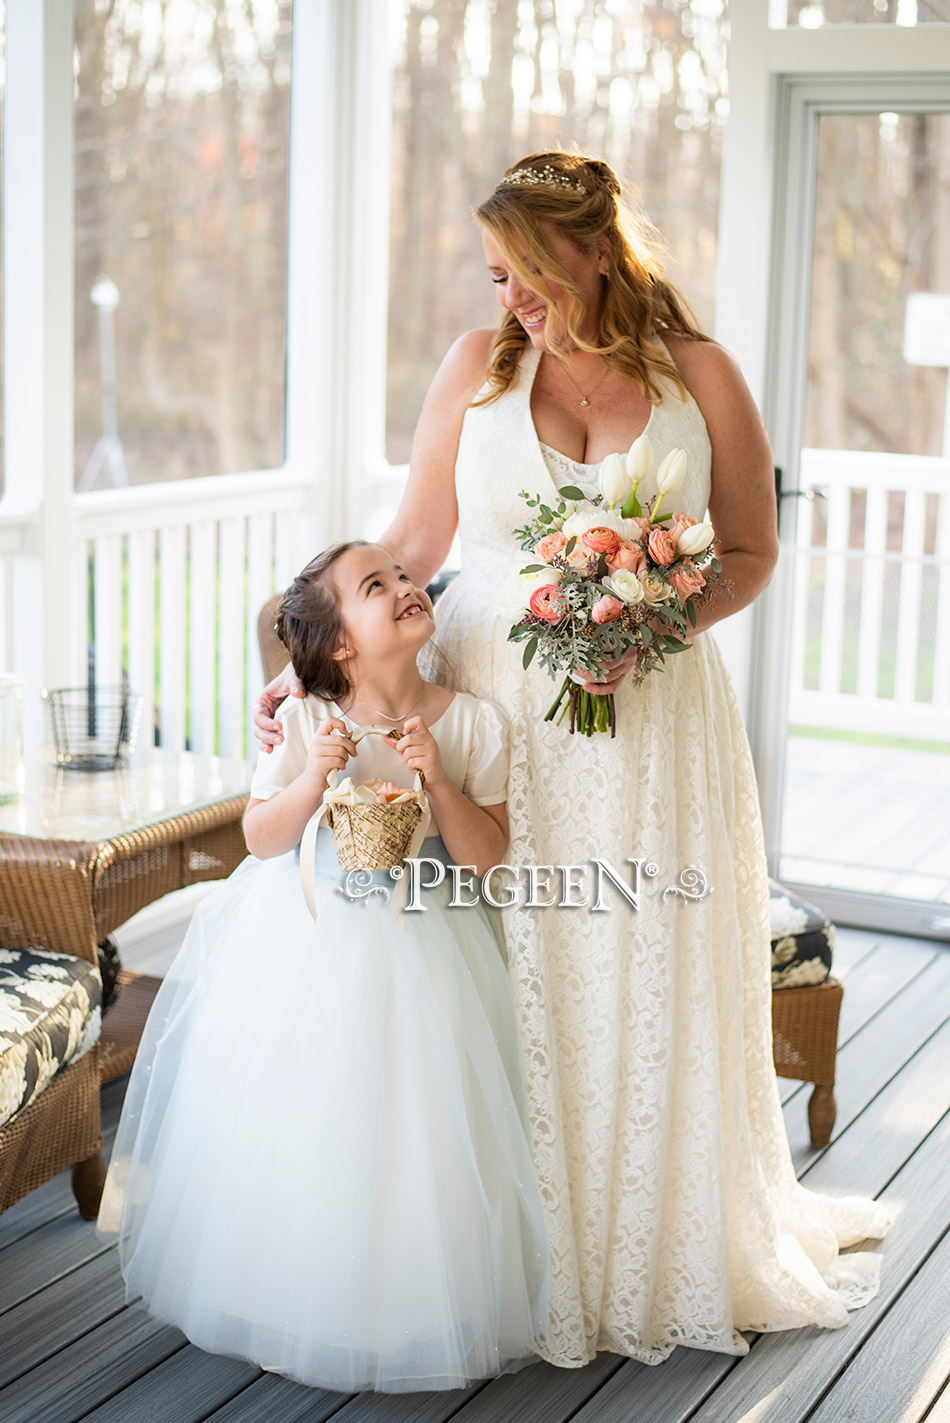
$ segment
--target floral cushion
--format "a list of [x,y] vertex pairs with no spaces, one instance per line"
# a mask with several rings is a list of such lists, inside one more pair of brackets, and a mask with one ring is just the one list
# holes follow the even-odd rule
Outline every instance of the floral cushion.
[[773,988],[796,987],[821,983],[830,975],[834,942],[834,926],[817,907],[793,894],[779,883],[770,879],[771,975]]
[[98,967],[73,955],[40,949],[22,950],[0,949],[0,1127],[41,1092],[62,1068],[79,1058],[98,1040],[101,1029],[102,982]]

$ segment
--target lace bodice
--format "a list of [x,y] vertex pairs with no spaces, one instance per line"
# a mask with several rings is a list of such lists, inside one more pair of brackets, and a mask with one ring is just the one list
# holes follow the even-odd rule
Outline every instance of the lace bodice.
[[592,498],[599,493],[599,463],[589,463],[574,461],[559,451],[539,440],[539,446],[552,481],[557,485],[572,483],[582,490],[586,497]]

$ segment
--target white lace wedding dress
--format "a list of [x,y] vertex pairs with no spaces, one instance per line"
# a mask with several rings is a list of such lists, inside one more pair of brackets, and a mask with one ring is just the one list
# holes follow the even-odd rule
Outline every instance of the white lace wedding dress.
[[[617,694],[617,737],[582,738],[542,719],[558,687],[537,664],[522,670],[522,646],[506,642],[508,618],[498,611],[498,591],[523,560],[511,531],[527,520],[519,490],[548,492],[596,474],[539,445],[529,406],[539,354],[527,348],[515,388],[491,405],[467,412],[456,463],[463,570],[439,602],[437,640],[456,686],[500,702],[512,718],[509,864],[586,865],[597,855],[629,877],[628,857],[654,861],[659,873],[643,877],[640,910],[606,892],[607,912],[564,908],[506,910],[505,934],[527,1068],[535,1160],[546,1205],[551,1258],[549,1329],[538,1351],[553,1364],[580,1367],[604,1349],[659,1364],[678,1344],[739,1355],[749,1348],[739,1331],[840,1325],[877,1291],[881,1258],[871,1250],[839,1255],[840,1247],[883,1235],[890,1222],[886,1207],[870,1200],[814,1194],[798,1184],[791,1163],[771,1056],[769,905],[763,831],[749,744],[730,680],[714,637],[703,632],[639,688],[625,681]],[[702,519],[709,495],[710,445],[702,413],[669,384],[647,427],[658,462],[676,445],[689,453],[688,477],[669,505]],[[714,891],[698,902],[663,893],[688,866],[701,867]],[[652,476],[640,488],[645,499],[657,492]]]

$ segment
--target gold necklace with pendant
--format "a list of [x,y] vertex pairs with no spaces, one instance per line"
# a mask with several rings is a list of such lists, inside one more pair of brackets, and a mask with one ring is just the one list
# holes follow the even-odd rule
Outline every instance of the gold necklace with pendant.
[[607,378],[610,368],[606,368],[601,378],[593,388],[586,394],[582,391],[568,371],[565,364],[564,371],[568,378],[580,397],[580,405],[585,407],[590,405],[591,396],[597,391]]

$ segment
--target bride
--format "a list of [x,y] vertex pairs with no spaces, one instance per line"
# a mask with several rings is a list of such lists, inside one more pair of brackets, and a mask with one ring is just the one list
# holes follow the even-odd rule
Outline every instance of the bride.
[[[733,358],[699,330],[684,300],[664,278],[649,227],[625,210],[617,177],[605,162],[556,151],[531,155],[510,169],[476,215],[503,315],[499,329],[470,331],[453,345],[432,383],[418,424],[405,498],[383,539],[417,584],[432,579],[460,528],[463,569],[439,603],[437,640],[457,687],[502,703],[512,721],[509,815],[512,865],[580,865],[599,855],[616,866],[638,857],[656,864],[637,911],[621,899],[606,911],[514,906],[503,913],[509,970],[518,1010],[530,1094],[534,1157],[546,1206],[551,1258],[550,1317],[538,1352],[557,1366],[582,1367],[602,1349],[659,1364],[677,1344],[740,1355],[749,1349],[740,1331],[840,1325],[877,1290],[880,1258],[871,1251],[840,1255],[839,1248],[886,1233],[889,1213],[872,1200],[818,1195],[799,1185],[792,1168],[772,1061],[769,914],[765,848],[752,759],[734,692],[710,626],[751,602],[767,585],[778,554],[771,453],[763,423]],[[627,448],[647,429],[657,463],[674,447],[686,449],[689,469],[674,506],[701,521],[707,509],[731,599],[721,590],[701,609],[689,647],[635,687],[622,658],[597,690],[616,690],[617,736],[584,738],[543,719],[555,687],[536,662],[525,672],[497,593],[521,561],[511,531],[526,518],[519,491],[553,493],[568,482],[593,495],[600,460]],[[272,711],[295,683],[290,669],[268,688],[254,720],[262,747],[278,739]],[[690,865],[701,869],[712,892],[694,901],[662,893]],[[657,493],[652,475],[640,487],[641,502]]]

